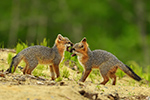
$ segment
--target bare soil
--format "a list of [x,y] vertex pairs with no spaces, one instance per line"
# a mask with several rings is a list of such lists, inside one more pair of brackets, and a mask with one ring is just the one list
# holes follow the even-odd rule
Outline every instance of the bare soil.
[[108,83],[104,86],[99,84],[101,80],[93,82],[88,78],[84,83],[75,80],[72,78],[76,76],[70,73],[76,73],[76,72],[68,68],[70,74],[69,78],[63,78],[63,80],[59,82],[52,81],[50,78],[46,78],[41,76],[25,75],[21,74],[23,73],[5,74],[4,71],[10,66],[7,62],[8,53],[12,51],[9,50],[0,50],[0,71],[1,69],[0,76],[0,100],[90,100],[88,99],[95,100],[150,100],[150,88],[147,81],[139,82],[137,82],[127,76],[124,77],[120,79],[118,77],[117,82],[118,83],[114,86],[110,84],[112,83]]

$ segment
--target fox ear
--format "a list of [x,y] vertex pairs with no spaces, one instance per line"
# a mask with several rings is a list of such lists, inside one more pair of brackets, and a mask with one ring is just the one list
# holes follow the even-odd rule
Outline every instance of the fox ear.
[[57,37],[59,41],[62,40],[63,40],[63,36],[60,34],[59,33]]
[[83,43],[86,45],[87,45],[88,48],[88,44],[85,36],[81,41]]
[[82,40],[82,42],[86,42],[86,38],[85,36]]

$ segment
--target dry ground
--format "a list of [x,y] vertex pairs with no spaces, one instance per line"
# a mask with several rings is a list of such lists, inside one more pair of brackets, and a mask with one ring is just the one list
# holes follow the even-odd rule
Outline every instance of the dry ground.
[[[17,73],[4,75],[4,77],[0,77],[0,100],[90,100],[88,99],[104,100],[150,100],[150,87],[144,81],[144,84],[137,82],[130,78],[126,76],[120,79],[117,79],[117,84],[113,87],[110,82],[105,85],[106,86],[100,85],[99,84],[100,80],[93,83],[91,81],[89,78],[83,83],[78,82],[74,77],[78,77],[77,73],[74,71],[68,68],[70,74],[69,78],[63,78],[63,80],[59,82],[51,81],[49,77],[47,78],[41,76],[37,77],[36,77],[32,75],[24,75],[21,73]],[[7,62],[8,52],[11,50],[0,50],[0,70],[4,69],[5,71],[9,66]],[[47,73],[49,73],[49,70],[47,70]],[[0,75],[3,75],[2,71]],[[77,74],[72,74],[75,73]]]

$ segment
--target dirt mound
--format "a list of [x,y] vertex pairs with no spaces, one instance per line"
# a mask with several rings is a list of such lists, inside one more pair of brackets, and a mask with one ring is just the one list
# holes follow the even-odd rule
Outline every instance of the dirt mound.
[[[67,70],[69,70],[70,74],[69,78],[64,78],[60,81],[51,81],[50,77],[27,75],[23,75],[20,71],[20,73],[15,72],[14,74],[5,74],[3,70],[1,69],[5,70],[10,66],[7,62],[7,58],[8,52],[2,51],[0,51],[0,95],[0,100],[90,100],[140,100],[150,100],[150,88],[147,84],[139,83],[128,77],[124,77],[120,79],[118,77],[117,79],[117,83],[114,87],[110,82],[104,86],[103,85],[99,85],[100,81],[100,77],[93,78],[95,79],[95,81],[91,81],[91,79],[87,78],[87,80],[83,83],[78,81],[78,76],[80,79],[80,75],[79,75],[74,71],[68,68]],[[49,71],[44,71],[44,73],[48,73],[48,75],[50,75]]]
[[122,99],[129,100],[127,99],[132,100],[136,99],[141,100],[146,99],[146,100],[150,99],[150,88],[142,87],[125,86],[121,86],[115,85],[117,86],[107,85],[105,86],[101,85],[97,85],[88,81],[87,81],[84,83],[77,82],[70,79],[65,79],[62,81],[58,82],[52,81],[43,77],[38,77],[31,75],[10,74],[6,74],[5,77],[0,77],[0,88],[1,86],[0,93],[0,98],[4,100],[14,100],[18,99],[29,100],[47,100],[51,99],[58,100],[62,99],[63,100],[84,100],[88,99],[95,100],[101,100],[105,99],[116,100]]

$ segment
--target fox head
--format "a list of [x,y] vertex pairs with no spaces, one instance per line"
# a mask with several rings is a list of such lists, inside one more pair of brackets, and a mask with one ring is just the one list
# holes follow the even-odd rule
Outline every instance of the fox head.
[[69,51],[69,47],[72,47],[73,45],[73,43],[66,37],[64,37],[60,34],[59,33],[55,41],[56,45],[60,47],[65,47],[66,50]]
[[78,56],[82,55],[86,55],[87,53],[88,47],[88,43],[86,42],[86,38],[85,37],[78,43],[77,43],[72,47],[71,52],[73,53],[72,56],[78,55]]

